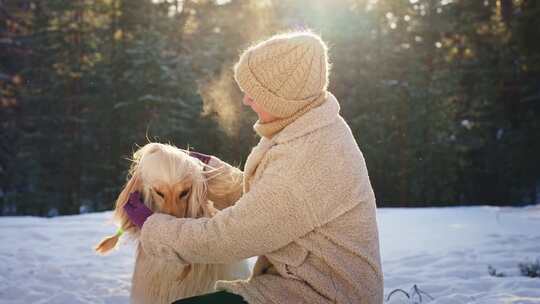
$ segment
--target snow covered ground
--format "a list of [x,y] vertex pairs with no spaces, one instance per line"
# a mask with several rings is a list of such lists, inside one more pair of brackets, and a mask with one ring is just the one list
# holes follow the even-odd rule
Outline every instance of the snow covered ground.
[[[380,209],[378,213],[380,231],[381,249],[385,279],[385,296],[395,288],[401,288],[408,292],[414,284],[436,299],[429,303],[540,303],[540,278],[528,278],[520,275],[518,264],[524,262],[533,262],[540,258],[540,211],[537,207],[516,208],[476,207],[413,209]],[[505,273],[506,277],[495,277],[488,275],[488,265],[492,266],[499,272]],[[389,303],[407,303],[403,294],[395,294]]]
[[[521,208],[471,207],[412,209],[378,209],[378,217],[385,284],[385,297],[397,287],[409,292],[414,284],[435,299],[431,300],[424,294],[423,303],[540,303],[540,278],[530,278],[519,275],[518,263],[540,259],[540,210],[537,206]],[[122,243],[120,248],[107,256],[96,255],[91,249],[101,238],[114,232],[114,227],[106,221],[112,216],[110,212],[51,218],[23,217],[0,217],[0,303],[128,303],[130,280],[133,264],[133,244]],[[409,303],[403,293],[395,293],[388,303]],[[488,275],[488,265],[505,274],[505,278]]]

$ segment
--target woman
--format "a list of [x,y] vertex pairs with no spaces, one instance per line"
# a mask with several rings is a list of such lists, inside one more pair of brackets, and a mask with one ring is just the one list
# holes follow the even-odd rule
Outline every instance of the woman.
[[218,281],[215,288],[221,292],[182,300],[176,303],[197,303],[226,301],[234,303],[383,303],[383,281],[380,259],[375,200],[364,159],[348,126],[339,113],[340,107],[335,97],[327,91],[328,77],[327,47],[317,35],[305,31],[274,36],[247,49],[241,56],[235,67],[235,80],[245,95],[243,102],[254,110],[259,118],[253,128],[262,138],[248,156],[243,172],[213,157],[197,156],[222,171],[234,170],[243,175],[243,193],[234,193],[216,203],[227,207],[212,218],[182,219],[163,214],[152,214],[139,202],[131,202],[125,207],[132,221],[142,226],[140,243],[147,254],[157,257],[171,259],[185,263],[226,263],[259,255],[250,278],[244,281]]

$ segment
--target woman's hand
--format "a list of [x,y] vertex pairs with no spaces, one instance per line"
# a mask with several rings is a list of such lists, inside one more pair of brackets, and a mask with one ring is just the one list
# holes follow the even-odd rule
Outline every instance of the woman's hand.
[[154,213],[142,202],[139,191],[135,191],[130,194],[128,201],[123,208],[131,222],[137,226],[142,229],[142,227],[147,218]]

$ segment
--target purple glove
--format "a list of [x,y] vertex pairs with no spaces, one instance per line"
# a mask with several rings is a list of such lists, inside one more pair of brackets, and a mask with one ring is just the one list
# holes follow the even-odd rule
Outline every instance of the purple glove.
[[124,206],[124,210],[127,214],[132,223],[142,229],[142,227],[146,219],[154,213],[142,202],[139,190],[134,192],[130,193],[128,201]]
[[189,156],[196,158],[200,160],[205,164],[208,164],[212,156],[204,154],[192,151],[189,151]]

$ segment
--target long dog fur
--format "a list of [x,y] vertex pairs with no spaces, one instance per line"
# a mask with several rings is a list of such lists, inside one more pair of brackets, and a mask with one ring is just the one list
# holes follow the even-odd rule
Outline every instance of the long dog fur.
[[[117,199],[113,219],[125,233],[137,240],[140,233],[140,229],[132,224],[123,209],[131,192],[140,191],[145,204],[155,212],[167,213],[179,217],[210,217],[219,212],[209,198],[215,199],[216,207],[221,209],[234,202],[226,202],[241,191],[241,185],[235,172],[220,171],[215,168],[208,168],[204,174],[205,165],[196,159],[189,157],[185,151],[169,145],[157,143],[150,143],[135,151],[129,173],[129,179]],[[213,291],[215,281],[220,280],[244,279],[250,275],[246,260],[231,264],[199,264],[185,265],[164,260],[156,259],[146,256],[140,245],[137,244],[135,267],[132,279],[131,298],[131,303],[170,303],[178,299],[203,294]],[[191,185],[189,195],[186,200],[188,206],[169,206],[166,211],[164,207],[157,204],[151,193],[156,179],[171,186],[176,183],[189,180]],[[98,253],[105,254],[115,247],[120,237],[118,234],[104,238],[95,248]]]

